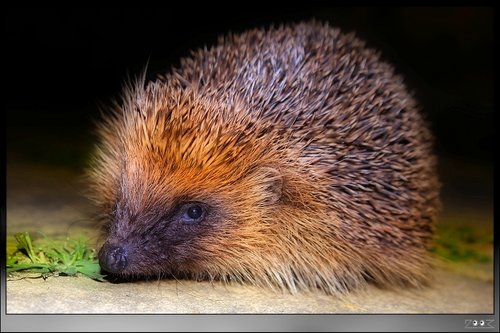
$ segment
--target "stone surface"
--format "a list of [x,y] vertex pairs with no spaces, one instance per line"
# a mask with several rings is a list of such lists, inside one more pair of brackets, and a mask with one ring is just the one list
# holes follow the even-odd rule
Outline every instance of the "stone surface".
[[436,281],[431,288],[419,290],[384,290],[371,286],[365,290],[352,293],[341,299],[319,293],[306,293],[294,295],[251,286],[233,285],[224,285],[219,283],[165,280],[115,284],[107,282],[97,282],[84,277],[53,277],[45,279],[24,279],[7,282],[7,313],[175,313],[365,313],[491,313],[493,309],[493,288],[492,284],[449,273],[444,271],[437,271]]

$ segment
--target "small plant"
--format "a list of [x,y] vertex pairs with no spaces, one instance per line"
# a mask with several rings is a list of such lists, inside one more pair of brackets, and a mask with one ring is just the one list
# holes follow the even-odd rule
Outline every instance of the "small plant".
[[51,239],[45,236],[41,239],[33,241],[28,232],[16,233],[15,238],[17,242],[17,247],[12,254],[7,256],[7,272],[26,271],[30,272],[41,273],[43,278],[49,274],[54,276],[63,275],[67,275],[72,276],[80,273],[96,280],[103,281],[104,275],[100,274],[100,268],[96,256],[96,251],[88,246],[86,241],[82,236],[77,240],[68,238],[64,239]]
[[472,227],[464,225],[453,226],[444,224],[446,225],[438,225],[437,232],[438,236],[434,247],[433,252],[439,256],[455,262],[470,261],[474,261],[482,263],[492,262],[492,256],[493,234],[485,230],[480,229],[478,230]]

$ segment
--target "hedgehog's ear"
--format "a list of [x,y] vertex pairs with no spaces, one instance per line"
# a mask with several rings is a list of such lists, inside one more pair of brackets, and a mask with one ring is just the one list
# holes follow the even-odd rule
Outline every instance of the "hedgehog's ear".
[[266,166],[259,168],[258,172],[260,177],[259,177],[262,181],[260,185],[263,187],[265,193],[264,204],[269,205],[274,204],[280,200],[282,195],[283,179],[282,175],[277,169],[270,167]]

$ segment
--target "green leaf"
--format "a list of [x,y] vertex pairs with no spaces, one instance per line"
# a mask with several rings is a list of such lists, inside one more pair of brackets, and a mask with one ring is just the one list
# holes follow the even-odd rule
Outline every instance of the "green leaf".
[[24,232],[22,233],[17,233],[16,232],[15,237],[18,243],[18,248],[22,250],[25,250],[28,256],[33,263],[37,263],[38,261],[33,249],[31,238],[28,232]]
[[100,274],[100,267],[98,263],[92,262],[82,262],[77,268],[79,272],[93,279],[102,281],[105,276],[105,275]]

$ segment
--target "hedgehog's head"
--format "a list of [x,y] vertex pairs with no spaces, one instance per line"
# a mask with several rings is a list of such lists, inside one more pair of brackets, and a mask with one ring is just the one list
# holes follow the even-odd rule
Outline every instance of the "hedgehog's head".
[[[162,273],[200,277],[225,278],[229,276],[244,279],[256,269],[245,264],[259,262],[260,251],[269,251],[273,244],[272,235],[279,231],[278,221],[281,214],[290,214],[284,206],[303,202],[300,198],[290,199],[299,189],[285,176],[292,170],[284,170],[281,161],[287,158],[289,166],[295,162],[274,129],[261,127],[236,105],[216,105],[214,101],[197,97],[194,92],[170,92],[166,95],[158,95],[157,91],[169,91],[150,85],[148,89],[134,94],[135,98],[127,99],[113,117],[107,119],[100,128],[101,142],[91,174],[93,195],[99,204],[106,219],[105,240],[98,256],[103,270],[123,276],[157,276]],[[287,133],[279,133],[282,139]]]

